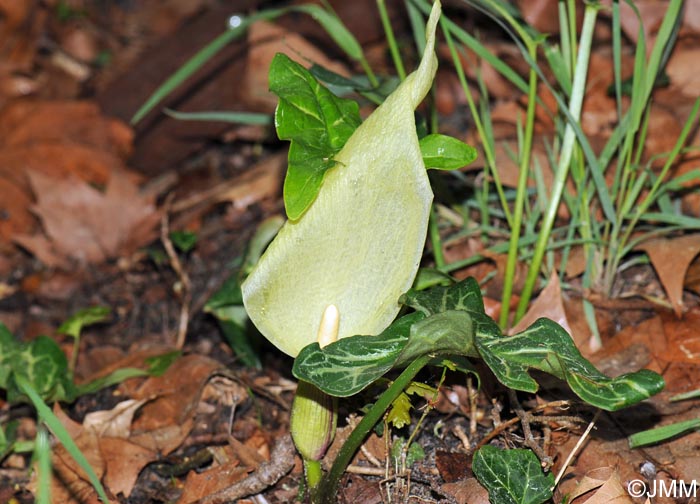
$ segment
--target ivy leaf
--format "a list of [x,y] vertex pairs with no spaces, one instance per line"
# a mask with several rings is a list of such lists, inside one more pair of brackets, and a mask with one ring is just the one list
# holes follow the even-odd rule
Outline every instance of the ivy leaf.
[[554,477],[552,473],[545,475],[542,470],[539,460],[532,451],[525,449],[515,449],[503,450],[493,446],[487,445],[478,450],[474,455],[472,469],[479,482],[489,491],[489,501],[493,504],[540,504],[552,498],[552,488],[554,484]]
[[400,429],[411,423],[410,412],[413,406],[410,398],[407,393],[402,392],[392,403],[386,417],[386,422],[393,425],[395,428]]
[[431,134],[422,138],[419,143],[422,156],[426,167],[430,169],[453,170],[461,168],[473,162],[477,157],[477,150],[473,147],[453,137],[439,134]]
[[359,107],[356,102],[336,97],[316,80],[308,70],[285,55],[277,53],[271,63],[269,75],[270,90],[279,97],[279,102],[275,115],[275,124],[279,138],[291,141],[288,158],[289,165],[283,188],[285,207],[290,220],[297,220],[313,202],[320,188],[325,172],[337,164],[333,159],[360,124]]

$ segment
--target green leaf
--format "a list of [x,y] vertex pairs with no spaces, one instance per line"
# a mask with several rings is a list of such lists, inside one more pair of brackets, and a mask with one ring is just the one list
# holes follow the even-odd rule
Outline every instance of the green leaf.
[[628,438],[630,448],[636,448],[661,442],[692,431],[700,429],[700,419],[697,418],[668,425],[636,433],[632,435]]
[[[219,323],[226,340],[236,356],[246,366],[261,369],[262,365],[257,351],[247,333],[245,326],[231,320],[220,320]],[[244,308],[242,307],[236,307],[241,315],[247,319]]]
[[660,391],[664,385],[663,378],[647,369],[609,379],[582,356],[565,330],[549,319],[539,319],[524,331],[514,336],[504,336],[495,322],[484,313],[481,295],[475,280],[469,279],[449,287],[435,287],[426,291],[411,291],[402,297],[403,302],[419,311],[401,318],[379,335],[371,338],[359,336],[344,339],[322,349],[316,344],[304,348],[295,361],[293,371],[297,378],[307,380],[331,395],[343,396],[352,395],[370,384],[393,367],[403,367],[423,355],[448,356],[461,356],[483,359],[501,383],[512,389],[533,392],[538,391],[538,384],[529,374],[531,369],[543,371],[567,382],[574,393],[588,403],[607,410],[617,410],[641,401]]
[[428,316],[450,310],[464,310],[485,313],[482,295],[478,282],[472,277],[470,277],[456,284],[448,286],[440,286],[421,291],[413,289],[410,290],[399,299],[401,303],[423,313]]
[[411,382],[407,388],[392,402],[391,407],[386,416],[386,421],[399,429],[411,423],[410,412],[413,406],[409,395],[418,395],[422,397],[428,396],[435,397],[438,391],[435,388],[419,382]]
[[19,420],[12,420],[3,425],[0,425],[0,461],[4,460],[4,458],[14,450],[15,443],[17,440],[17,431],[19,424]]
[[267,126],[273,123],[270,114],[247,112],[223,111],[181,112],[165,108],[163,112],[167,115],[181,121],[207,121],[222,122],[238,124]]
[[539,460],[532,451],[524,449],[516,449],[504,450],[493,446],[487,445],[478,450],[474,455],[472,469],[479,482],[489,491],[489,501],[493,504],[540,504],[550,499],[554,485],[554,477],[552,473],[545,475],[542,470]]
[[244,365],[251,367],[258,368],[262,366],[258,353],[252,343],[246,330],[248,318],[243,302],[239,276],[235,271],[219,290],[214,294],[206,304],[204,310],[215,316],[227,342],[234,352]]
[[234,272],[212,296],[206,303],[204,307],[204,311],[212,314],[220,320],[230,320],[230,317],[225,310],[232,305],[242,306],[243,302],[240,283],[238,275]]
[[174,350],[163,354],[146,358],[145,361],[148,366],[148,375],[157,377],[162,376],[175,361],[181,357],[182,353],[180,350]]
[[477,337],[476,343],[479,354],[501,382],[508,387],[524,391],[535,392],[539,386],[528,374],[528,368],[537,369],[566,380],[574,393],[588,403],[609,411],[614,411],[639,402],[662,390],[664,386],[663,378],[656,373],[646,370],[625,374],[614,378],[610,378],[601,373],[581,355],[567,332],[552,320],[540,318],[525,330],[513,336],[507,337]]
[[411,443],[406,452],[406,457],[403,461],[403,452],[406,448],[407,441],[404,438],[400,437],[395,439],[391,447],[391,457],[395,467],[401,467],[410,468],[415,463],[424,459],[425,457],[425,452],[419,443]]
[[197,242],[198,238],[196,233],[188,231],[174,231],[169,234],[170,239],[175,247],[181,252],[186,253],[193,249]]
[[100,498],[106,504],[110,502],[100,481],[87,459],[75,443],[68,432],[59,419],[55,416],[51,410],[42,400],[39,393],[34,388],[23,376],[18,376],[17,380],[17,384],[22,394],[29,398],[29,399],[36,409],[41,419],[66,449],[67,452],[87,475],[90,482]]
[[26,344],[19,343],[13,360],[10,364],[12,371],[7,384],[7,401],[13,403],[27,400],[18,389],[16,383],[18,377],[22,377],[45,401],[72,400],[75,395],[75,388],[69,377],[67,359],[55,341],[45,336],[40,336]]
[[16,362],[15,356],[19,348],[19,343],[12,334],[2,322],[0,322],[0,388],[7,388],[8,382],[13,369],[13,363]]
[[302,349],[294,362],[293,373],[297,378],[311,382],[326,393],[340,397],[350,396],[360,391],[391,369],[408,339],[412,325],[425,317],[420,313],[413,313],[400,318],[377,336],[359,336],[344,338],[325,347],[322,351],[317,343],[311,344]]
[[79,310],[60,325],[57,331],[59,333],[68,335],[78,339],[83,328],[83,327],[107,320],[111,314],[111,308],[104,306],[95,306]]
[[407,425],[409,425],[411,421],[410,416],[410,411],[413,407],[409,396],[404,391],[393,401],[386,417],[386,422],[392,425],[398,429],[400,429]]
[[427,168],[447,170],[453,170],[461,168],[473,162],[477,157],[477,150],[473,147],[453,137],[439,134],[431,134],[422,138],[419,143],[424,163]]
[[316,197],[320,188],[325,172],[337,164],[334,158],[360,124],[359,107],[356,102],[336,97],[313,77],[310,72],[284,54],[277,53],[271,64],[269,74],[270,90],[279,97],[279,102],[275,115],[275,123],[279,138],[291,141],[288,158],[289,164],[283,192],[287,215],[292,220],[299,219]]

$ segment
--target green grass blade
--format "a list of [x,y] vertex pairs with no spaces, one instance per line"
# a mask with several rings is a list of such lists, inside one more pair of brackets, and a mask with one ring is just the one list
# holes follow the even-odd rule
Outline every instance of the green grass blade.
[[575,135],[574,128],[580,116],[585,88],[592,37],[599,7],[588,4],[585,11],[581,37],[580,49],[573,81],[572,94],[570,104],[568,108],[573,120],[567,124],[561,148],[559,162],[556,169],[552,186],[550,201],[541,224],[540,234],[516,312],[515,321],[519,320],[525,313],[537,280],[542,262],[551,233],[561,197],[568,175],[570,162],[573,156]]
[[319,23],[338,46],[352,59],[358,62],[364,60],[364,54],[361,46],[352,33],[347,29],[339,18],[333,13],[317,5],[309,4],[291,7],[290,10],[304,13],[312,17],[315,21]]
[[[441,23],[444,19],[444,26],[452,35],[490,65],[520,90],[525,93],[528,91],[527,82],[504,62],[485,48],[480,42],[447,18],[443,16]],[[430,12],[431,4],[426,0],[412,0],[417,7],[426,15]]]
[[385,0],[377,0],[377,4],[380,15],[381,22],[385,33],[385,37],[387,41],[392,59],[398,75],[402,82],[406,77],[406,71],[403,62],[389,17],[386,7]]
[[43,425],[39,425],[38,427],[34,450],[34,455],[37,465],[37,486],[35,500],[35,504],[51,504],[51,475],[52,471],[51,464],[51,450],[48,433],[46,429]]
[[232,41],[243,35],[248,26],[257,19],[271,19],[284,13],[286,9],[269,10],[243,19],[239,25],[226,31],[218,36],[199,51],[159,86],[154,92],[137,111],[130,120],[130,124],[134,125],[141,121],[152,109],[187,79],[195,73],[224,47]]
[[212,121],[251,125],[259,125],[266,126],[272,124],[272,117],[268,114],[245,112],[223,111],[182,112],[166,108],[164,111],[165,114],[177,120],[190,121]]
[[77,446],[65,428],[60,421],[43,401],[26,379],[20,374],[14,375],[17,384],[21,391],[29,398],[36,409],[40,418],[47,426],[66,449],[69,454],[87,475],[93,487],[102,501],[106,504],[110,502],[100,481],[93,469],[84,455]]
[[700,419],[694,419],[685,421],[648,430],[633,434],[628,439],[630,448],[636,448],[651,444],[655,444],[689,432],[700,428]]

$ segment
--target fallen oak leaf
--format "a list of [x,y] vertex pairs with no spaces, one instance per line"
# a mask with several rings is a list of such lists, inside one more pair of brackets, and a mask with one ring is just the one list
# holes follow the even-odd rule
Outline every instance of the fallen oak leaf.
[[61,180],[35,172],[29,172],[30,182],[38,200],[32,211],[42,220],[44,235],[16,236],[15,241],[51,265],[69,267],[73,261],[80,264],[97,263],[128,253],[152,240],[156,235],[155,224],[161,219],[151,196],[141,196],[138,188],[129,178],[126,171],[113,171],[103,193],[71,175]]
[[700,252],[700,233],[673,238],[659,238],[646,241],[636,248],[646,252],[660,280],[677,316],[680,317],[684,311],[683,296],[684,280],[689,266],[692,261]]

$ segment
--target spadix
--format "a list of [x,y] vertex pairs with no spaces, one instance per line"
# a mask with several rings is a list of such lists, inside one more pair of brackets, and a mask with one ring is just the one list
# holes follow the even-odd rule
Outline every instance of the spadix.
[[436,25],[440,14],[440,3],[435,2],[427,26],[427,42],[420,66],[355,131],[335,158],[337,165],[326,173],[318,196],[300,219],[286,222],[242,287],[244,304],[253,323],[279,349],[294,357],[303,347],[315,341],[324,310],[331,304],[336,306],[340,315],[338,337],[378,334],[391,323],[399,311],[398,297],[410,288],[418,268],[424,245],[433,195],[422,158],[414,120],[414,111],[430,88],[437,66],[434,50]]

